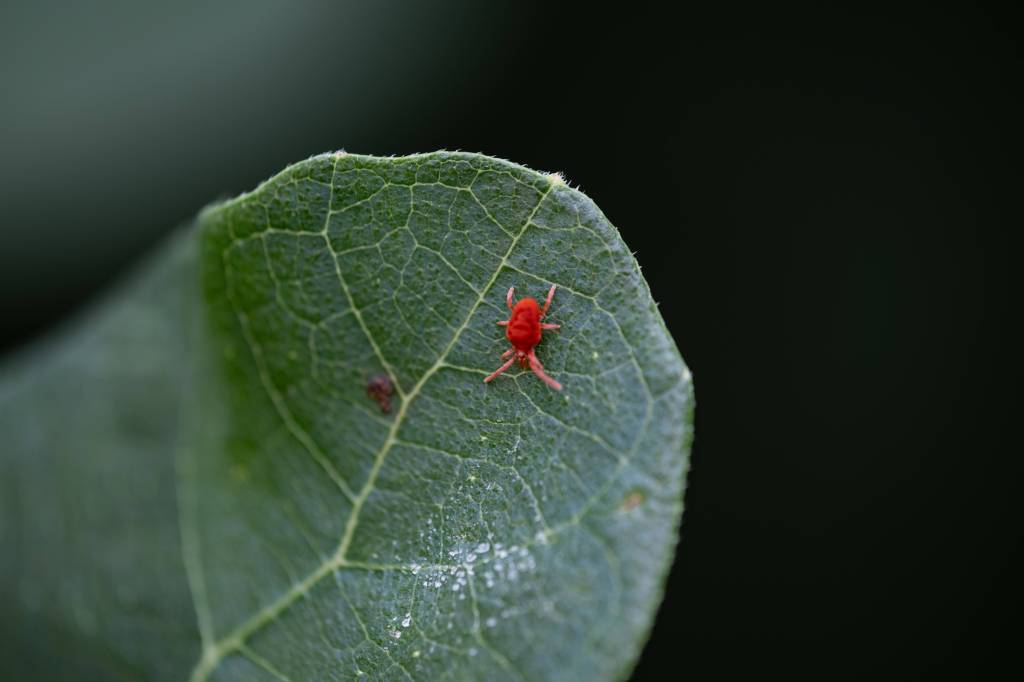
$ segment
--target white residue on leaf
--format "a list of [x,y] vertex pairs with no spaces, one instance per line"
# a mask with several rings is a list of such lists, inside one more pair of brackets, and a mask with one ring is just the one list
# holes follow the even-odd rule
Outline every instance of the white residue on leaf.
[[[523,574],[535,571],[536,563],[529,549],[518,545],[507,546],[489,541],[466,542],[462,541],[445,552],[452,562],[446,565],[433,565],[426,561],[412,564],[410,570],[415,574],[422,572],[422,587],[439,589],[450,581],[450,593],[457,594],[459,600],[465,600],[470,580],[475,574],[481,577],[477,589],[496,589],[503,583],[516,582]],[[488,535],[488,541],[494,536]]]

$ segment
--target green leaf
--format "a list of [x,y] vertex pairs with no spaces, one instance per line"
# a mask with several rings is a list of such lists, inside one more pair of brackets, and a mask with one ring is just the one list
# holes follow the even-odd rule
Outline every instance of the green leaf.
[[[0,383],[0,541],[0,601],[6,612],[0,635],[12,648],[0,658],[4,679],[297,680],[383,679],[452,680],[620,679],[628,675],[647,636],[676,543],[692,424],[692,382],[626,245],[592,202],[556,177],[479,155],[440,153],[399,158],[378,158],[336,153],[298,163],[246,195],[204,211],[196,228],[178,236],[138,275],[57,340],[8,366]],[[505,291],[542,299],[552,282],[557,287],[547,319],[562,327],[545,333],[536,354],[565,389],[556,392],[518,367],[485,384],[508,343],[496,321],[508,318]],[[389,412],[367,394],[367,383],[384,374],[394,386]]]

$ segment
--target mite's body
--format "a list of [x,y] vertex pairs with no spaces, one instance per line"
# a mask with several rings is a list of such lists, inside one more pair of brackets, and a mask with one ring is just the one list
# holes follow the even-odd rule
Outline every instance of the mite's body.
[[535,355],[535,347],[541,340],[543,330],[557,330],[561,325],[545,323],[541,321],[550,306],[556,286],[552,285],[548,293],[546,301],[542,309],[534,298],[526,297],[513,306],[512,300],[514,287],[510,287],[505,301],[511,312],[510,319],[496,323],[506,327],[506,337],[513,346],[500,356],[507,361],[500,368],[484,379],[485,383],[491,381],[517,361],[523,369],[528,367],[542,380],[553,389],[561,391],[561,385],[545,373],[542,365]]
[[528,353],[540,342],[542,335],[540,307],[535,299],[528,297],[522,299],[513,306],[511,315],[506,326],[506,336],[516,350]]

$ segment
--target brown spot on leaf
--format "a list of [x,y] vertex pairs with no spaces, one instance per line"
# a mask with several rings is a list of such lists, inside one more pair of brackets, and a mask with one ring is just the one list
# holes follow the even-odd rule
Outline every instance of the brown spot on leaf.
[[628,512],[640,505],[644,501],[645,497],[644,492],[637,490],[635,490],[630,492],[625,496],[618,509],[621,512]]
[[380,407],[382,413],[389,413],[391,410],[391,402],[390,398],[394,391],[394,387],[389,377],[384,374],[374,375],[368,382],[366,389],[368,396],[377,402]]

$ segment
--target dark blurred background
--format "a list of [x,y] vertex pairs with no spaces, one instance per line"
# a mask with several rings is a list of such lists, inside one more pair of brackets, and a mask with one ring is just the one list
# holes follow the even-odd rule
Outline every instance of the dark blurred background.
[[510,2],[396,3],[178,2],[159,7],[107,0],[74,7],[48,2],[0,6],[0,346],[6,353],[37,338],[130,267],[133,261],[212,200],[247,190],[291,162],[334,148],[381,155],[448,149],[483,152],[565,175],[599,204],[634,251],[697,383],[697,432],[681,543],[662,609],[634,679],[724,679],[782,674],[816,679],[986,677],[1008,664],[1018,669],[1024,533],[1016,518],[1022,469],[1014,390],[1020,346],[1009,335],[1021,308],[1010,290],[1011,238],[1021,227],[1021,45],[1016,17],[973,8],[955,14],[741,11],[664,13],[638,4],[608,12]]

